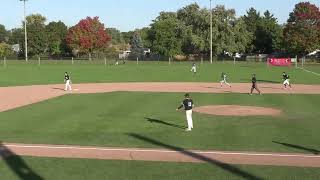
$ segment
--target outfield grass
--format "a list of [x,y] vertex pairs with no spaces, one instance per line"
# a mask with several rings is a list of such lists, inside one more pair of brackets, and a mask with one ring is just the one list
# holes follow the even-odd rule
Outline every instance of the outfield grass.
[[[175,108],[180,104],[182,93],[169,93],[115,92],[113,93],[82,95],[68,95],[51,100],[5,112],[0,114],[0,140],[6,142],[53,144],[64,144],[110,146],[163,148],[157,142],[188,149],[203,149],[249,151],[265,151],[286,152],[317,153],[320,149],[319,139],[320,135],[319,129],[320,125],[320,95],[277,95],[249,96],[245,94],[206,94],[194,93],[192,96],[197,106],[215,104],[233,104],[259,106],[279,108],[283,111],[283,115],[279,117],[260,116],[246,117],[232,117],[212,116],[194,113],[195,130],[188,134],[181,128],[172,126],[185,126],[186,122],[184,112],[176,112]],[[154,142],[141,141],[130,134],[137,134],[153,140]],[[157,119],[159,123],[151,123],[146,118]]]
[[[75,159],[38,158],[24,157],[11,157],[5,161],[0,159],[0,165],[1,179],[6,180],[14,180],[27,179],[38,180],[42,179],[51,180],[63,179],[74,180],[105,180],[110,179],[151,180],[160,180],[164,179],[169,180],[196,179],[202,180],[215,179],[226,179],[230,180],[235,179],[250,179],[246,176],[252,176],[263,179],[283,180],[284,179],[319,179],[320,175],[320,168],[306,168],[284,167],[260,166],[235,166],[231,165],[224,169],[218,166],[211,164],[174,163],[147,162],[127,161],[105,161],[97,160]],[[233,170],[235,169],[239,170],[236,172]]]
[[[308,65],[309,64],[305,65],[304,64],[303,68],[308,70],[311,71],[315,72],[316,73],[320,74],[320,64]],[[302,67],[301,65],[300,67]]]
[[[209,94],[193,93],[192,96],[197,106],[215,104],[231,104],[259,106],[279,108],[283,111],[282,116],[276,117],[261,116],[245,117],[230,117],[212,116],[194,113],[195,130],[189,133],[184,132],[183,127],[187,124],[183,112],[176,112],[175,108],[179,105],[183,93],[113,92],[115,93],[68,95],[39,103],[0,113],[0,141],[6,142],[52,144],[88,145],[101,146],[128,147],[163,148],[167,146],[189,149],[282,152],[292,152],[320,154],[319,136],[320,118],[320,95],[275,95],[249,96],[245,94]],[[198,73],[195,77],[190,73],[191,63],[173,63],[169,65],[165,62],[140,62],[139,66],[133,62],[119,66],[106,66],[101,62],[90,62],[80,61],[71,66],[71,61],[47,61],[39,67],[36,62],[27,63],[8,60],[6,68],[0,66],[0,86],[6,86],[62,83],[64,71],[70,72],[74,83],[101,82],[218,82],[221,71],[228,72],[231,82],[248,82],[252,73],[256,73],[260,81],[274,83],[280,83],[282,70],[290,73],[292,83],[315,84],[320,84],[320,78],[310,73],[305,72],[299,69],[280,67],[268,67],[263,63],[237,63],[235,67],[230,63],[199,64]],[[151,179],[241,179],[241,174],[233,172],[234,168],[238,168],[241,172],[265,179],[320,179],[319,168],[303,168],[260,166],[231,166],[224,170],[212,164],[170,163],[123,161],[102,161],[98,160],[16,157],[5,160],[0,160],[0,179],[33,179],[25,176],[16,176],[22,171],[29,167],[37,174],[44,179]],[[320,72],[320,66],[308,66],[309,71]],[[154,119],[152,124],[146,118]]]
[[[269,67],[264,63],[256,63],[238,62],[235,66],[230,62],[216,62],[212,64],[207,63],[203,64],[198,64],[198,74],[194,77],[190,71],[191,63],[180,62],[175,62],[170,65],[166,62],[142,62],[138,65],[133,62],[118,66],[110,65],[105,66],[102,61],[92,62],[85,62],[87,61],[75,62],[73,66],[70,61],[47,61],[39,67],[36,62],[32,62],[26,63],[22,61],[7,61],[7,67],[0,66],[0,86],[28,85],[43,84],[63,83],[63,76],[65,71],[70,72],[72,79],[74,83],[101,82],[216,82],[220,80],[220,75],[222,71],[228,73],[230,82],[250,82],[251,74],[256,73],[259,80],[266,82],[280,83],[282,80],[282,72],[285,71],[289,73],[292,83],[313,84],[320,84],[320,78],[310,73],[305,72],[299,69],[284,67]],[[320,71],[320,66],[314,65],[312,70],[317,72]]]

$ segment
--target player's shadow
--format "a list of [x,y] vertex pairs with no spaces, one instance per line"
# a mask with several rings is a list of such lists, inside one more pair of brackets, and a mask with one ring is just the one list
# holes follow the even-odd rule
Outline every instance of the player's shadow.
[[153,145],[159,146],[164,148],[179,152],[182,154],[189,156],[196,159],[210,164],[220,168],[233,174],[245,179],[258,180],[264,179],[262,178],[257,176],[249,173],[249,172],[244,171],[239,168],[229,164],[221,162],[217,160],[212,159],[197,153],[192,152],[179,147],[163,143],[154,139],[149,138],[138,134],[133,133],[129,133],[128,135],[136,139],[147,142]]
[[281,88],[273,87],[263,86],[258,86],[265,89],[283,89]]
[[202,88],[215,89],[223,90],[223,89],[220,85],[218,86],[214,87],[216,86],[201,86]]
[[[269,80],[258,79],[257,82],[266,83],[282,83],[278,81]],[[251,82],[251,79],[241,79],[239,80],[244,81]]]
[[143,118],[145,119],[151,123],[155,123],[164,125],[173,127],[181,129],[185,129],[187,127],[185,126],[179,125],[171,123],[169,123],[161,120],[145,117]]
[[281,83],[279,81],[267,80],[263,80],[259,79],[261,80],[257,80],[258,82],[271,83]]
[[286,143],[274,141],[271,142],[282,145],[288,147],[296,149],[302,150],[313,153],[313,154],[318,155],[320,154],[320,151],[315,149],[305,147],[298,145],[297,145]]
[[22,180],[43,180],[43,178],[31,169],[21,157],[17,155],[0,142],[0,159],[4,159],[3,160],[12,171]]
[[57,90],[66,91],[62,88],[59,88],[55,87],[51,89]]

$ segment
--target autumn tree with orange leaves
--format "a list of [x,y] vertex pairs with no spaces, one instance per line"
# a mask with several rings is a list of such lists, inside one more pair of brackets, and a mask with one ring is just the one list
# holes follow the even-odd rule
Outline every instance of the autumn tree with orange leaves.
[[288,50],[296,54],[301,55],[305,55],[308,53],[320,48],[320,12],[319,8],[315,5],[308,2],[303,2],[296,4],[295,9],[290,14],[287,24],[284,29],[284,38],[287,45]]
[[69,29],[67,35],[66,40],[69,47],[73,50],[74,54],[88,54],[89,56],[89,60],[91,60],[92,54],[98,52],[102,51],[108,47],[108,43],[111,41],[111,37],[109,36],[105,30],[104,24],[103,24],[99,21],[99,17],[93,17],[95,18],[88,17],[85,19],[83,19],[79,21],[79,23]]

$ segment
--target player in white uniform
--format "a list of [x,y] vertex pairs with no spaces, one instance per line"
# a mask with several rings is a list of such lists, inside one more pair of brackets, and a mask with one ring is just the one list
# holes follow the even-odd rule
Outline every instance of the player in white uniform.
[[230,87],[232,86],[227,82],[227,74],[223,72],[222,71],[220,84],[222,88],[223,84],[225,84]]
[[68,90],[72,91],[71,82],[70,76],[69,76],[67,72],[65,72],[64,80],[65,84],[65,89],[63,90],[68,91]]
[[196,66],[195,62],[194,64],[193,62],[192,67],[190,71],[191,72],[195,73],[193,74],[195,75],[197,71]]

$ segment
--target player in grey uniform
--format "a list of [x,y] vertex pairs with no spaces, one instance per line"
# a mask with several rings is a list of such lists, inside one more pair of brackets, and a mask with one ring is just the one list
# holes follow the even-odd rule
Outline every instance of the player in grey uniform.
[[65,72],[64,80],[65,84],[65,89],[63,90],[68,91],[68,90],[72,91],[71,82],[70,76],[69,76],[67,72]]
[[180,106],[176,109],[177,111],[181,109],[183,107],[184,107],[186,114],[188,129],[187,127],[186,131],[191,131],[193,127],[192,113],[192,109],[194,106],[193,100],[191,99],[189,94],[187,94],[189,93],[185,94],[185,98]]
[[225,84],[230,87],[232,86],[227,82],[227,74],[223,72],[222,71],[220,84],[222,88],[223,84]]
[[195,73],[194,74],[194,76],[197,72],[196,64],[194,63],[193,62],[192,67],[190,71],[191,72]]
[[261,91],[259,89],[257,85],[257,81],[255,73],[254,75],[253,73],[251,81],[252,83],[251,92],[250,90],[250,95],[252,95],[254,88],[259,94],[260,95],[261,95]]

